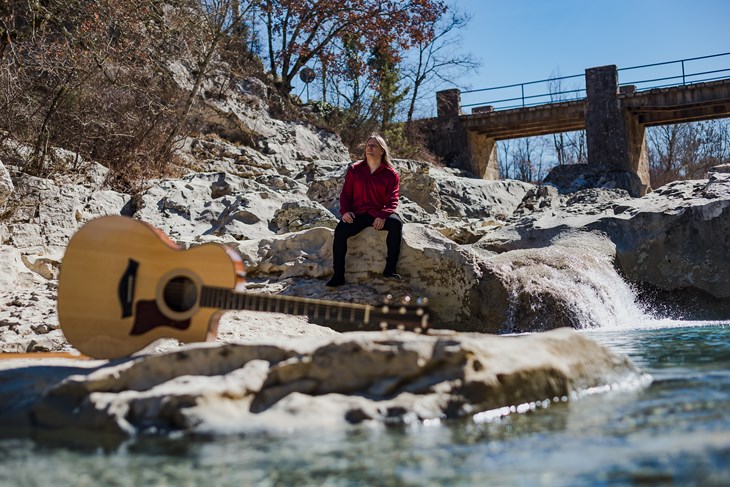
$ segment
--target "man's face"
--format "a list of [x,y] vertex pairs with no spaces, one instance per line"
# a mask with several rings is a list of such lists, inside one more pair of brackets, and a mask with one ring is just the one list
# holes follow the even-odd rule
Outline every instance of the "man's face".
[[375,139],[369,139],[366,144],[366,148],[365,152],[367,157],[372,157],[378,160],[382,160],[382,157],[384,153],[383,149],[380,146]]

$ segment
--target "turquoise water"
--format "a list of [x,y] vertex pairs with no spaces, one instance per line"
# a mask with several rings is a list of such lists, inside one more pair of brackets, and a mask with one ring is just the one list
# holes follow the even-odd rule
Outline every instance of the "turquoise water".
[[730,486],[730,322],[698,323],[666,321],[642,329],[589,331],[588,336],[628,356],[654,379],[646,387],[593,394],[565,402],[551,402],[547,407],[482,422],[468,420],[425,425],[389,427],[356,426],[345,431],[282,435],[187,439],[161,438],[140,440],[110,447],[74,445],[72,439],[58,440],[0,439],[0,485],[26,486],[45,485],[218,485],[530,485],[631,485]]

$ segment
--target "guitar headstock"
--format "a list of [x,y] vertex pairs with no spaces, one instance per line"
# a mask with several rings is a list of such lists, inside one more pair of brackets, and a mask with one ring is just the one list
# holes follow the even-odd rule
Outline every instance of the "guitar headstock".
[[370,321],[379,325],[382,330],[391,329],[407,330],[419,333],[428,329],[430,325],[429,321],[430,317],[427,298],[418,298],[414,301],[407,295],[398,302],[394,302],[390,294],[382,304],[373,306],[371,313]]

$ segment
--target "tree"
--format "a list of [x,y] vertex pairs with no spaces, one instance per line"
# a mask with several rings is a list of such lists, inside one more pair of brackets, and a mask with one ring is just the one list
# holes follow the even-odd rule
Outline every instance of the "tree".
[[432,27],[437,18],[447,10],[443,0],[417,0],[395,1],[367,0],[261,0],[262,20],[267,39],[269,68],[283,91],[290,92],[294,78],[303,67],[315,59],[319,59],[325,72],[334,58],[347,53],[336,48],[345,46],[363,53],[376,51],[393,62],[399,62],[401,52],[418,43],[433,37]]
[[513,157],[512,159],[511,140],[509,139],[497,141],[499,168],[499,179],[507,179],[512,177],[513,172],[512,167]]
[[707,170],[716,165],[730,163],[730,121],[725,119],[721,120],[674,124],[648,128],[647,135],[649,163],[652,186],[658,187],[675,180],[701,178],[706,177]]
[[241,33],[245,16],[250,9],[254,7],[254,2],[247,2],[242,6],[240,0],[194,0],[188,7],[194,14],[189,20],[196,26],[202,18],[202,41],[197,53],[197,64],[194,74],[193,85],[188,94],[173,123],[170,131],[161,151],[162,157],[167,158],[179,134],[184,121],[188,116],[219,46],[224,39],[235,32]]
[[459,77],[474,71],[479,67],[479,63],[468,53],[462,53],[460,30],[467,26],[471,19],[469,15],[455,11],[440,17],[435,22],[433,36],[422,40],[416,44],[414,55],[411,61],[405,64],[403,71],[404,78],[410,81],[410,95],[406,120],[408,124],[412,121],[417,103],[424,88],[430,87],[430,92],[436,91],[436,85],[443,83],[457,85],[455,81]]
[[541,180],[545,176],[544,172],[546,168],[544,162],[545,140],[539,137],[528,137],[526,138],[516,139],[513,144],[509,141],[500,141],[502,156],[500,162],[501,166],[500,171],[500,177],[512,178],[527,182],[536,182]]
[[140,67],[147,60],[145,19],[149,18],[153,2],[99,0],[94,2],[82,0],[48,0],[41,2],[23,2],[15,0],[4,4],[2,11],[2,49],[0,53],[2,85],[5,89],[0,108],[0,127],[6,130],[8,135],[34,148],[29,169],[37,173],[44,173],[49,146],[60,144],[92,159],[101,152],[118,150],[125,154],[134,154],[159,118],[151,112],[164,109],[164,103],[148,111],[128,110],[129,106],[139,106],[148,95],[160,87],[159,83]]
[[[587,162],[587,156],[585,130],[570,132],[561,132],[551,135],[552,143],[557,161],[558,165],[574,164]],[[558,70],[552,73],[548,84],[548,88],[551,102],[558,102],[573,99],[578,99],[580,91],[578,87],[566,88]]]
[[402,89],[399,85],[399,67],[387,56],[383,56],[379,51],[375,51],[370,59],[369,64],[376,82],[377,97],[373,98],[373,109],[374,113],[380,120],[380,131],[384,133],[395,117],[398,105],[402,102],[408,92],[408,87]]
[[[112,184],[127,188],[137,180],[164,174],[173,156],[172,148],[189,122],[189,113],[217,54],[229,45],[232,37],[245,35],[245,29],[238,30],[252,3],[232,0],[9,0],[0,5],[0,102],[0,137],[10,137],[34,149],[26,169],[40,175],[60,167],[53,164],[51,147],[58,146],[74,151],[82,158],[99,162],[112,168]],[[174,80],[170,68],[171,60],[191,67],[191,88],[184,89]]]

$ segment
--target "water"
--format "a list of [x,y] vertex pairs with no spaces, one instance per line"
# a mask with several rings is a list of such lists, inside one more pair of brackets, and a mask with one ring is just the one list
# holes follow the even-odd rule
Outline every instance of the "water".
[[0,439],[0,486],[71,485],[78,486],[189,485],[526,485],[642,485],[719,486],[730,485],[730,322],[699,323],[663,321],[632,329],[593,330],[585,333],[615,350],[627,354],[654,379],[647,387],[585,396],[569,402],[550,402],[548,407],[484,422],[469,420],[406,427],[362,426],[337,432],[301,433],[292,436],[263,434],[243,437],[144,439],[110,447],[75,445],[69,440]]

